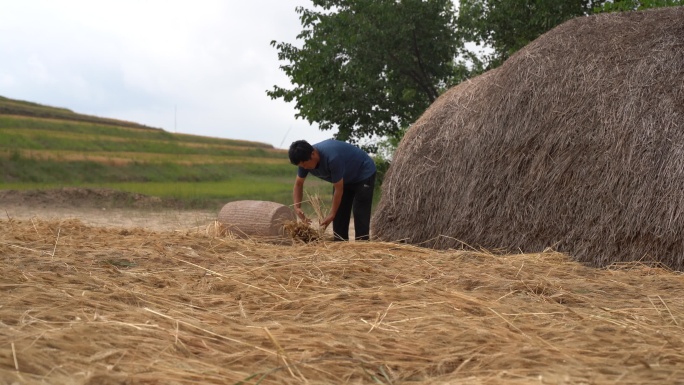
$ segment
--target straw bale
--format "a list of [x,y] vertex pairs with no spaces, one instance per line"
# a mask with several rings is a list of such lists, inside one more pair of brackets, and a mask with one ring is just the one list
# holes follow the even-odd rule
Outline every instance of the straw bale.
[[241,237],[253,237],[257,236],[270,237],[281,237],[285,235],[284,228],[285,223],[291,221],[297,221],[294,212],[289,207],[275,202],[251,200],[242,200],[227,203],[223,206],[218,215],[218,221],[223,225],[225,230]]
[[673,269],[684,270],[684,111],[684,7],[671,7],[638,12],[604,14],[574,19],[554,28],[515,54],[500,67],[453,88],[441,96],[408,131],[399,146],[384,182],[382,195],[372,221],[372,232],[377,239],[405,242],[439,248],[478,247],[535,253],[550,248],[567,253],[588,265],[601,266],[630,261],[661,263]]
[[372,242],[325,242],[289,246],[212,236],[201,230],[155,232],[150,230],[89,227],[76,220],[34,220],[0,220],[0,384],[283,384],[379,383],[386,384],[673,384],[684,378],[684,307],[682,275],[663,268],[625,262],[605,269],[588,268],[557,252],[498,256],[485,251],[432,250],[403,244]]

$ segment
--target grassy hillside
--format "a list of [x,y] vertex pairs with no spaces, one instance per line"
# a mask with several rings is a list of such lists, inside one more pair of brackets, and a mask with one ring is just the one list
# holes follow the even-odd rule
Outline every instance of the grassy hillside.
[[151,129],[151,128],[137,123],[98,117],[76,113],[68,109],[48,106],[43,105],[31,102],[11,99],[0,96],[0,114],[7,115],[17,115],[35,117],[50,118],[64,120],[89,122],[101,124],[109,124],[117,126],[122,126],[136,128],[142,128]]
[[[289,204],[295,169],[289,163],[286,152],[263,143],[178,134],[129,122],[78,114],[68,110],[0,97],[0,189],[41,189],[67,186],[106,187],[145,194],[178,199],[195,206],[211,206],[236,199],[253,199],[270,200]],[[312,180],[311,185],[317,188],[323,185]]]

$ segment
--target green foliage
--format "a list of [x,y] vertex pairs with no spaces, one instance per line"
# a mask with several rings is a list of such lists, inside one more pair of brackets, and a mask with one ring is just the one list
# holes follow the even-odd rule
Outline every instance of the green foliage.
[[595,13],[606,12],[639,10],[658,7],[684,5],[684,0],[518,0],[461,0],[457,20],[459,38],[491,48],[492,52],[483,58],[488,70],[500,65],[511,55],[554,27],[570,19]]
[[595,13],[613,12],[628,11],[641,10],[653,8],[672,6],[680,6],[684,5],[684,0],[617,0],[610,2],[606,2],[593,8]]
[[591,14],[593,7],[602,5],[606,0],[461,0],[458,15],[459,36],[466,41],[474,42],[478,45],[489,46],[493,52],[484,58],[488,69],[495,68],[501,64],[514,53],[544,33],[563,22],[575,17]]
[[[312,0],[314,9],[297,8],[303,30],[297,37],[299,44],[271,41],[282,63],[281,67],[293,85],[291,89],[275,86],[266,93],[273,99],[281,98],[287,102],[296,102],[297,117],[319,125],[321,130],[337,129],[336,139],[357,143],[366,137],[375,140],[364,146],[369,151],[391,152],[405,131],[444,90],[473,76],[500,65],[510,56],[544,33],[569,19],[594,13],[633,10],[667,6],[684,5],[683,0],[461,0],[455,17],[452,0]],[[487,49],[483,57],[464,48],[464,42],[472,42]]]
[[379,157],[374,157],[373,159],[375,163],[376,169],[376,184],[381,185],[384,180],[385,175],[387,172],[391,163],[391,161],[385,158]]
[[415,121],[424,110],[447,88],[467,78],[470,73],[463,62],[456,62],[455,58],[462,45],[456,36],[452,0],[314,0],[312,4],[320,9],[309,10],[302,7],[297,8],[303,29],[297,38],[303,42],[301,48],[289,43],[272,41],[272,45],[277,48],[279,59],[287,63],[280,67],[290,79],[295,88],[290,89],[274,86],[267,94],[272,98],[281,98],[287,102],[296,101],[297,117],[318,123],[321,130],[337,129],[336,138],[354,143],[363,138],[384,137],[400,137],[403,129]]

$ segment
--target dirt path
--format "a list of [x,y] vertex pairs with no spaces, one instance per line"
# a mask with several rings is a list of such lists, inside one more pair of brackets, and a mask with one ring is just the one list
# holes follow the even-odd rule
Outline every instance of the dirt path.
[[85,224],[95,226],[131,228],[137,227],[160,231],[171,230],[187,230],[193,228],[205,228],[215,222],[218,213],[199,211],[149,210],[108,209],[78,208],[74,209],[60,208],[38,208],[30,206],[14,205],[5,205],[0,203],[0,211],[6,218],[25,219],[37,218],[44,219],[69,219],[73,218],[81,220]]
[[[59,219],[77,219],[89,226],[125,228],[144,228],[149,230],[164,231],[209,230],[217,219],[220,207],[215,210],[190,210],[173,208],[173,203],[163,202],[160,198],[105,189],[81,188],[63,188],[51,190],[0,190],[0,215],[6,219],[11,218],[24,220],[35,218],[46,220]],[[354,227],[353,220],[350,226],[350,235],[353,239]],[[332,225],[325,232],[332,237]]]
[[67,188],[44,191],[26,191],[4,190],[0,191],[0,214],[6,218],[25,219],[37,218],[44,219],[78,219],[87,225],[109,227],[137,228],[137,227],[160,231],[173,230],[203,229],[213,224],[217,217],[219,211],[205,210],[182,210],[164,207],[163,202],[157,198],[102,189],[85,189]]

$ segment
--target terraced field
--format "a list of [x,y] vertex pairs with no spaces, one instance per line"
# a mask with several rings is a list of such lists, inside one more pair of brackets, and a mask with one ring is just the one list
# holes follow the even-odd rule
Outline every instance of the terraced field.
[[[291,191],[295,170],[288,162],[286,151],[264,143],[170,133],[163,130],[129,122],[78,114],[67,109],[52,107],[0,97],[0,190],[41,190],[67,187],[100,188],[150,195],[175,200],[176,204],[191,208],[213,208],[228,201],[243,199],[269,200],[287,204],[291,203]],[[317,194],[328,186],[312,179],[309,184],[312,194]]]

